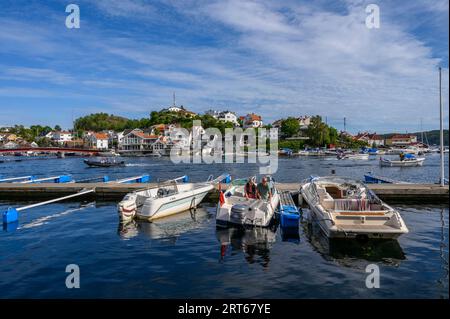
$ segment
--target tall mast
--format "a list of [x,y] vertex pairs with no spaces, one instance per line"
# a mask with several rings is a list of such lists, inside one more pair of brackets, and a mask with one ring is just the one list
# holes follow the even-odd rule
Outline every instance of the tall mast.
[[423,126],[423,120],[421,117],[420,122],[421,138],[421,143],[423,144],[424,139]]
[[442,92],[442,84],[441,71],[441,67],[439,67],[439,94],[440,114],[440,166],[441,170],[440,183],[441,186],[444,186],[444,145],[443,124],[443,113]]

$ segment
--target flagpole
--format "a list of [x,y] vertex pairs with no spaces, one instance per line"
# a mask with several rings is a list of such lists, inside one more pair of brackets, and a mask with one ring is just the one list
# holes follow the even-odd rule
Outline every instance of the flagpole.
[[441,172],[440,177],[440,185],[444,187],[444,166],[444,144],[443,123],[443,113],[442,92],[442,84],[441,71],[441,67],[439,67],[439,93],[440,113],[440,168]]

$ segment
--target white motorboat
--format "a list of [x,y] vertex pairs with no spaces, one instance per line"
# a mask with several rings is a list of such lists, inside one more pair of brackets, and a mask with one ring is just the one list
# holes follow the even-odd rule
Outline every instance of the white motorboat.
[[369,159],[369,154],[367,153],[343,153],[343,154],[336,155],[338,159],[342,159],[359,160],[365,160]]
[[231,188],[224,192],[222,199],[218,203],[216,215],[216,225],[220,227],[225,227],[231,224],[267,227],[270,223],[280,200],[279,194],[274,184],[273,179],[269,178],[268,183],[272,193],[271,200],[268,201],[261,199],[246,198],[244,189],[245,187],[246,180],[244,179],[235,180],[232,184]]
[[381,166],[402,167],[409,167],[422,166],[425,160],[425,158],[417,158],[413,156],[410,157],[406,156],[403,160],[392,160],[384,158],[380,158],[380,164]]
[[[134,218],[143,219],[149,221],[175,214],[197,207],[208,193],[214,188],[214,184],[221,181],[227,177],[227,175],[223,175],[213,180],[211,177],[205,182],[199,183],[187,183],[187,176],[183,176],[169,181],[162,182],[158,186],[140,190],[127,194],[124,198],[118,205],[119,214],[122,221],[128,221]],[[184,183],[178,183],[181,179]]]
[[381,200],[361,182],[341,177],[315,177],[304,183],[301,188],[302,196],[309,205],[312,219],[316,221],[324,233],[330,238],[363,238],[394,239],[403,234],[408,233],[408,230],[398,211],[389,206]]

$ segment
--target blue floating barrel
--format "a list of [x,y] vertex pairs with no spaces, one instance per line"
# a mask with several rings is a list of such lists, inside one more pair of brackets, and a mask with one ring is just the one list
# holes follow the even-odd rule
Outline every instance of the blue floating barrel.
[[282,227],[284,228],[299,227],[300,212],[296,206],[288,205],[281,205],[280,216],[281,216],[280,221]]
[[184,183],[188,183],[189,181],[189,176],[185,175],[184,174],[182,181]]
[[7,224],[11,223],[19,221],[18,220],[18,213],[16,209],[11,207],[7,209],[9,210],[3,212],[3,224]]
[[144,175],[140,177],[135,181],[138,183],[148,183],[150,180],[150,175]]
[[7,223],[3,223],[3,230],[7,232],[13,232],[17,230],[19,223],[18,221],[14,221],[16,222]]
[[104,183],[109,182],[109,177],[107,176],[103,176],[103,182],[106,182]]
[[69,175],[62,175],[60,176],[53,181],[56,183],[67,183],[72,181],[72,177]]
[[227,174],[223,180],[222,179],[221,183],[225,183],[227,184],[231,182],[231,175],[229,174]]

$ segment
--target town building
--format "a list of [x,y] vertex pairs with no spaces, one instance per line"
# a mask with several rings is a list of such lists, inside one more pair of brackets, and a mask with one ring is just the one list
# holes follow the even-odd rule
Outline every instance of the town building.
[[238,119],[238,118],[234,112],[226,111],[222,112],[220,112],[217,118],[220,121],[232,123],[235,126],[239,126]]
[[354,140],[366,142],[369,146],[374,146],[378,147],[380,146],[384,146],[385,142],[383,137],[374,133],[363,132],[359,132],[356,136],[353,137]]
[[0,133],[0,143],[14,142],[15,141],[19,138],[18,137],[16,134],[10,133]]
[[396,134],[386,140],[386,144],[392,146],[405,146],[412,145],[417,143],[417,136],[412,134]]
[[51,131],[45,135],[45,137],[50,139],[53,141],[58,143],[62,145],[72,140],[73,136],[71,132],[67,131]]
[[86,146],[89,148],[101,150],[105,150],[109,149],[109,135],[106,133],[101,133],[93,132],[91,133],[86,135],[85,138]]
[[251,114],[247,114],[242,120],[243,120],[243,127],[244,129],[249,128],[258,128],[263,126],[263,124],[262,117],[256,114],[252,113]]
[[151,135],[146,133],[140,129],[134,129],[132,130],[127,130],[123,132],[122,136],[119,141],[118,146],[119,146],[119,150],[124,151],[152,151],[152,144],[157,141],[159,137],[155,135]]

